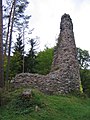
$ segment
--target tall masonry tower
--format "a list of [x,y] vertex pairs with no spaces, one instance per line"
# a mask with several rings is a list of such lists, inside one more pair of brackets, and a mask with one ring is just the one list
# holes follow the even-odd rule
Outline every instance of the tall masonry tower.
[[60,29],[60,34],[58,40],[57,46],[55,48],[54,53],[54,57],[52,65],[51,71],[56,72],[54,71],[59,71],[55,73],[57,73],[59,78],[57,79],[60,81],[61,91],[64,92],[69,92],[73,90],[80,90],[80,79],[79,66],[77,58],[77,52],[75,42],[73,30],[73,24],[71,19],[69,15],[68,14],[64,14],[61,18]]

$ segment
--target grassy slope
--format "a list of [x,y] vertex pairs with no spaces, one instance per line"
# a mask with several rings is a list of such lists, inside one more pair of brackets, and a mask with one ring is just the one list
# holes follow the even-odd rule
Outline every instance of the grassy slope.
[[[3,97],[4,101],[8,100],[7,105],[1,107],[0,110],[0,120],[90,120],[90,99],[88,98],[83,98],[72,96],[58,96],[52,95],[54,96],[45,95],[42,93],[36,90],[33,90],[34,95],[34,99],[36,99],[36,103],[34,100],[34,102],[32,101],[33,106],[31,107],[26,107],[23,105],[27,103],[22,103],[23,102],[19,100],[17,96],[21,93],[22,89],[19,89],[12,92],[6,93],[5,94],[6,97]],[[36,113],[34,104],[40,104],[40,107],[38,111]],[[30,101],[26,101],[28,102]]]

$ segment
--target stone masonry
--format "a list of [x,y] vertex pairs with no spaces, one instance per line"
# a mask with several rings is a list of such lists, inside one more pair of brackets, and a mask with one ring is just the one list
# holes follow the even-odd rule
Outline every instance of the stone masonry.
[[69,15],[68,14],[64,14],[61,19],[60,28],[60,34],[58,40],[57,46],[55,48],[53,61],[51,69],[51,72],[45,76],[43,75],[34,74],[26,73],[22,73],[17,75],[14,80],[13,83],[15,87],[24,86],[30,86],[38,89],[46,93],[52,94],[57,93],[68,93],[72,91],[80,91],[80,79],[79,66],[77,58],[77,54],[75,42],[74,37],[73,28],[73,24],[71,19]]
[[64,86],[65,90],[69,89],[68,90],[70,91],[76,89],[74,90],[79,90],[80,86],[80,81],[79,66],[77,58],[77,52],[74,38],[73,27],[72,21],[69,15],[65,14],[64,14],[61,19],[60,30],[61,28],[60,34],[58,39],[58,43],[55,51],[56,51],[54,55],[54,59],[52,65],[52,71],[54,71],[58,69],[59,69],[59,77],[60,81],[64,82],[65,83],[61,86]]

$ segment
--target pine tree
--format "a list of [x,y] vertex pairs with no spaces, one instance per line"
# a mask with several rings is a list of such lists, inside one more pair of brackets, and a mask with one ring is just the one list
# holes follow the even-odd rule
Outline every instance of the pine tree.
[[21,37],[20,33],[17,39],[17,42],[15,43],[14,52],[13,51],[14,55],[17,50],[23,57],[24,47],[22,39],[22,35]]
[[16,75],[17,74],[22,72],[23,68],[23,59],[24,45],[23,44],[21,35],[19,34],[16,42],[14,48],[13,56],[11,57],[10,68],[10,79]]
[[36,51],[35,47],[37,46],[37,41],[35,39],[31,39],[29,42],[29,43],[31,47],[28,54],[27,55],[25,59],[25,72],[27,72],[34,73],[35,71],[36,57]]
[[[6,42],[5,46],[6,45],[5,50],[5,54],[6,54],[8,49],[8,56],[7,69],[6,78],[6,82],[8,79],[9,74],[10,62],[10,55],[11,49],[12,37],[13,29],[14,31],[14,32],[18,30],[19,30],[20,33],[20,29],[21,31],[23,27],[22,27],[24,23],[24,21],[30,18],[30,16],[26,16],[24,13],[26,8],[29,3],[27,0],[11,0],[13,1],[9,0],[8,1],[9,4],[7,5],[11,4],[11,7],[8,8],[12,10],[9,10],[9,14],[5,16],[9,19],[8,23],[8,27],[7,34]],[[9,42],[9,46],[8,44]],[[28,21],[27,22],[28,24]]]

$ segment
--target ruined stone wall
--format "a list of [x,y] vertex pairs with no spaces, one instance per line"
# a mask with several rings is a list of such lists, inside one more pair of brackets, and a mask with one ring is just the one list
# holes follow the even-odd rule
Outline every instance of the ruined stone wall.
[[[73,27],[72,21],[69,15],[65,14],[64,14],[61,19],[60,30],[61,28],[60,34],[58,40],[58,44],[57,49],[58,53],[57,51],[55,56],[54,54],[55,57],[52,65],[52,70],[55,71],[57,69],[59,69],[59,77],[60,81],[64,82],[65,84],[62,85],[67,89],[72,90],[76,89],[77,90],[78,90],[80,86],[80,81],[79,66],[77,58],[77,54],[75,42],[74,38]],[[66,84],[68,85],[65,85]]]
[[36,74],[26,73],[22,73],[17,75],[16,76],[14,79],[14,81],[12,81],[15,88],[16,87],[17,88],[21,86],[31,86],[31,88],[36,88],[45,93],[52,94],[58,93],[57,92],[57,88],[56,90],[57,86],[57,80],[55,79],[54,78],[51,74],[51,78],[50,75],[45,76],[43,75]]
[[57,47],[56,45],[54,55],[51,71],[48,75],[45,76],[36,74],[24,73],[23,75],[23,73],[16,76],[14,82],[12,83],[16,86],[25,85],[23,86],[29,85],[33,87],[37,88],[42,91],[48,93],[67,93],[74,90],[79,90],[80,88],[80,81],[79,66],[77,58],[76,47],[74,38],[73,27],[72,21],[69,15],[68,14],[64,14],[61,19],[60,30],[60,34],[58,40]]

